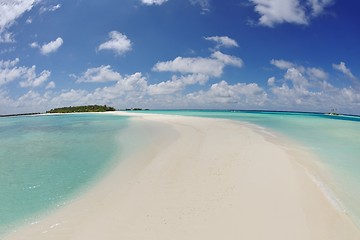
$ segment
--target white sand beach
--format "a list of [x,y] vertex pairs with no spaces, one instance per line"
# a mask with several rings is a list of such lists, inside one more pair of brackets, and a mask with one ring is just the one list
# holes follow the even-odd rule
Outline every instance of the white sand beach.
[[6,239],[45,239],[50,240],[79,239],[174,240],[206,239],[247,240],[303,240],[360,239],[360,231],[346,214],[334,207],[301,165],[301,161],[313,156],[300,148],[290,147],[278,139],[265,135],[245,124],[228,120],[175,116],[128,113],[117,113],[133,115],[128,132],[138,128],[146,135],[136,135],[126,141],[135,141],[139,138],[146,138],[149,142],[142,150],[128,156],[126,160],[121,162],[97,184],[73,201],[33,224],[24,226],[7,236]]

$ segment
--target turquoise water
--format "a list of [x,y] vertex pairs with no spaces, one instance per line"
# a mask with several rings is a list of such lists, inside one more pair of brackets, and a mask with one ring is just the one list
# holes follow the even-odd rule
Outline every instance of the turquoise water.
[[114,156],[122,151],[118,148],[117,139],[121,131],[126,127],[128,118],[117,116],[90,114],[77,114],[75,115],[31,116],[24,117],[0,118],[0,234],[20,223],[34,221],[33,217],[55,207],[65,204],[73,194],[85,188],[105,171],[114,162]]
[[360,117],[352,116],[331,116],[322,114],[281,112],[236,111],[149,111],[152,113],[161,113],[203,117],[218,118],[222,118],[243,121],[261,126],[281,134],[299,143],[316,154],[329,172],[330,176],[324,175],[327,186],[333,191],[349,213],[360,226]]
[[[114,157],[123,152],[123,149],[119,149],[118,138],[123,137],[132,142],[121,132],[127,128],[128,117],[92,114],[77,114],[75,115],[31,116],[25,117],[0,118],[0,234],[23,222],[33,222],[38,214],[42,214],[66,203],[75,194],[89,186],[110,167],[114,164]],[[317,114],[267,112],[195,111],[149,111],[149,113],[156,113],[221,118],[243,121],[258,125],[279,133],[300,143],[310,150],[316,153],[331,172],[331,178],[325,180],[355,219],[360,220],[360,117],[336,117]]]

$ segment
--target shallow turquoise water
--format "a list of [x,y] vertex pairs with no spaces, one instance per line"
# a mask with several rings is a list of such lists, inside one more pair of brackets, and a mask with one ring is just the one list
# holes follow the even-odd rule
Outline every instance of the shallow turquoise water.
[[[127,127],[128,118],[119,116],[91,114],[78,114],[74,115],[41,116],[0,118],[0,234],[24,221],[31,222],[36,214],[41,214],[67,202],[71,197],[84,189],[101,176],[114,162],[114,156],[124,151],[119,148],[118,140],[119,136],[126,138],[121,132]],[[327,182],[354,217],[360,220],[360,117],[334,117],[317,114],[265,112],[198,111],[149,111],[149,113],[159,113],[231,119],[252,123],[280,133],[300,143],[320,156],[321,161],[331,170],[331,178]],[[129,145],[140,145],[134,142]]]
[[121,130],[125,128],[128,118],[117,116],[90,114],[78,114],[74,115],[36,116],[0,118],[0,234],[7,230],[24,221],[33,221],[33,217],[57,206],[62,205],[68,201],[72,195],[83,189],[103,173],[114,162],[114,157],[122,150],[118,149],[117,138]]
[[282,112],[237,111],[149,111],[152,113],[173,114],[217,118],[222,118],[243,121],[258,125],[279,133],[299,143],[320,157],[321,161],[330,172],[330,176],[326,176],[326,184],[333,191],[349,213],[360,226],[360,117],[352,116],[330,116],[322,114]]

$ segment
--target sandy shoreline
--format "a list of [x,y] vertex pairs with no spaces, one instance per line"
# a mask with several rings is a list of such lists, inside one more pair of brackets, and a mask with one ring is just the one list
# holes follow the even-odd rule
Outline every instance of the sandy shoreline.
[[334,207],[298,163],[302,159],[310,156],[300,150],[290,150],[245,125],[227,120],[145,114],[117,113],[138,116],[131,120],[129,131],[140,132],[134,130],[140,128],[146,135],[135,135],[127,141],[135,141],[140,138],[149,143],[142,151],[129,155],[127,161],[121,163],[98,184],[68,205],[32,225],[21,228],[5,238],[7,239],[158,239],[250,239],[360,239],[360,231],[351,221],[347,215]]

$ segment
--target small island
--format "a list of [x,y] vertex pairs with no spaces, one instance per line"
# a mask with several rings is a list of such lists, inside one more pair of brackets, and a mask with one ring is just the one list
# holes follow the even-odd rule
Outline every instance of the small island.
[[109,107],[105,105],[88,105],[86,106],[74,106],[58,108],[55,108],[48,111],[45,113],[67,113],[84,112],[102,112],[111,111],[115,111],[117,110],[113,107]]

